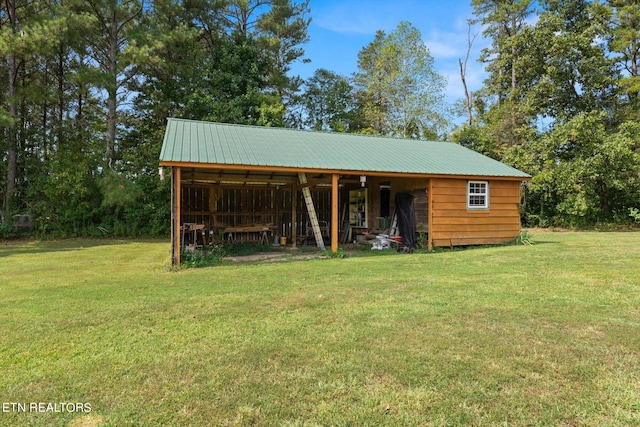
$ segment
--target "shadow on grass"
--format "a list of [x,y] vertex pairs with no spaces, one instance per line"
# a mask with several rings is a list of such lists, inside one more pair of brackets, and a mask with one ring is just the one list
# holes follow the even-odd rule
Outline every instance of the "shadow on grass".
[[63,240],[42,241],[38,240],[8,240],[0,241],[0,258],[6,258],[11,256],[27,254],[40,254],[75,251],[103,246],[109,246],[120,245],[135,242],[134,240],[104,239],[67,239]]

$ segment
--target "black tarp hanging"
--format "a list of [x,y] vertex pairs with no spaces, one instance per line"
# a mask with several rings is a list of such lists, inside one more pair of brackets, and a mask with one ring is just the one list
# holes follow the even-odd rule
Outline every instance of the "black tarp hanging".
[[413,195],[406,193],[397,193],[395,197],[395,207],[398,224],[398,231],[402,239],[403,245],[398,248],[398,251],[409,252],[413,252],[415,245],[416,227],[414,207],[414,199]]

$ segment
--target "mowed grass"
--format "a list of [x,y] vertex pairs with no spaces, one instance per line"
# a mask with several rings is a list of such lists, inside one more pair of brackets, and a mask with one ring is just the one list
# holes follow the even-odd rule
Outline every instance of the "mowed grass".
[[170,272],[168,242],[73,241],[14,243],[0,246],[0,401],[5,402],[85,402],[91,404],[91,413],[1,411],[0,425],[211,426],[343,426],[542,425],[593,426],[640,425],[640,233],[636,232],[533,233],[535,245],[491,247],[433,253],[230,265]]

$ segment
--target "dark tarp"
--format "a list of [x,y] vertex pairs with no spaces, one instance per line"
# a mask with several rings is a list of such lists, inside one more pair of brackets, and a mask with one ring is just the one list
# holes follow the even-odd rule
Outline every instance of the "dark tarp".
[[409,252],[413,252],[415,247],[416,225],[414,207],[414,199],[413,195],[406,193],[397,193],[395,197],[395,207],[398,224],[398,231],[402,239],[403,245],[399,247],[398,251]]

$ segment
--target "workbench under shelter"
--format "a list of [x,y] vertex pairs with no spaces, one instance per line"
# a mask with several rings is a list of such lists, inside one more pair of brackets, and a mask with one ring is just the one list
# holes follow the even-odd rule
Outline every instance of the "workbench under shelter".
[[193,247],[219,241],[281,242],[284,237],[292,245],[312,243],[336,251],[340,244],[372,230],[382,231],[391,229],[397,193],[412,196],[417,231],[426,235],[428,246],[497,243],[512,239],[520,233],[519,203],[521,183],[530,179],[529,175],[454,143],[425,141],[226,124],[169,118],[160,157],[160,166],[170,168],[172,183],[172,262],[179,265],[181,248],[187,240]]

